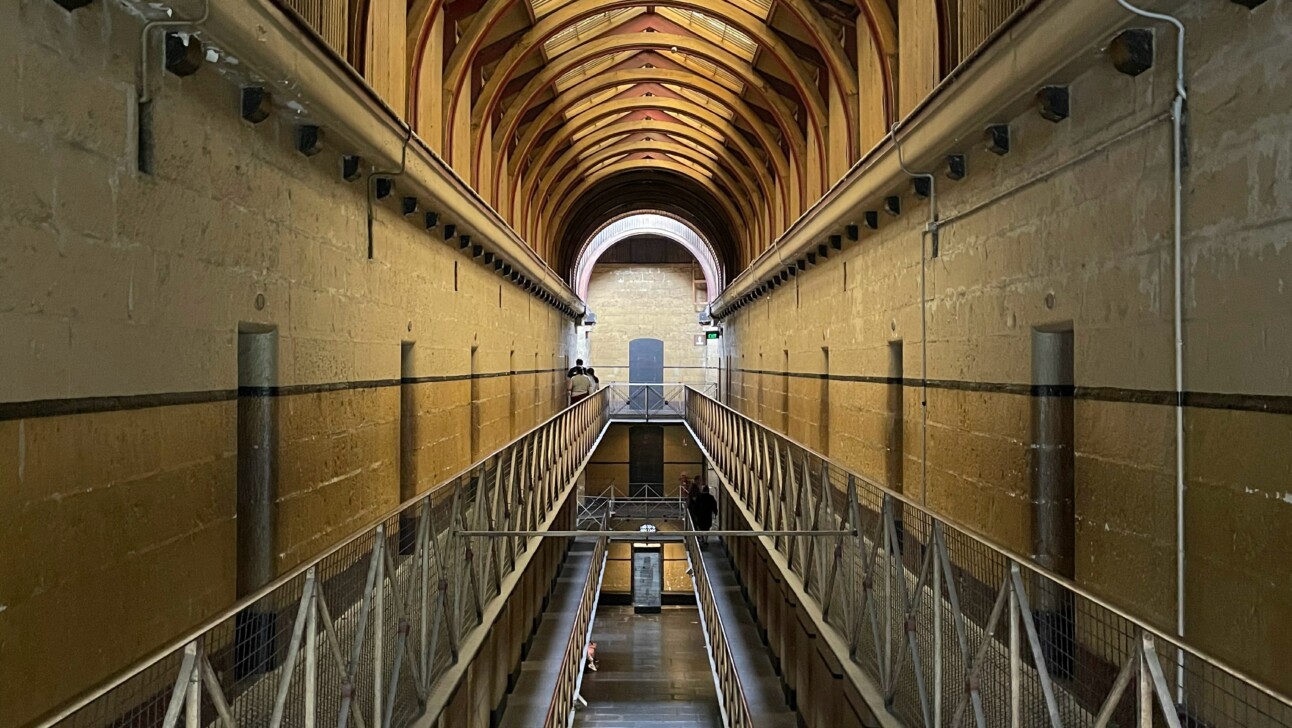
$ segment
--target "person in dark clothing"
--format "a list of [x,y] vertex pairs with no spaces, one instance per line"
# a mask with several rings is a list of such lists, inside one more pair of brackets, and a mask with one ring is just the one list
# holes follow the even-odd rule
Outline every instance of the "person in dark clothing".
[[567,371],[567,378],[571,378],[579,374],[585,373],[584,365],[583,359],[576,359],[576,364]]
[[716,500],[709,492],[708,485],[701,485],[697,493],[689,500],[688,505],[692,522],[696,530],[707,531],[712,527],[714,517],[717,512],[717,505]]

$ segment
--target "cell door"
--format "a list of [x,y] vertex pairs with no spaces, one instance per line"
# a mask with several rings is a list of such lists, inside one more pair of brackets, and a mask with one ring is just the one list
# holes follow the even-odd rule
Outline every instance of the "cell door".
[[632,425],[629,430],[629,497],[658,496],[663,495],[664,462],[663,451],[663,427],[658,425]]
[[629,380],[634,386],[630,387],[629,402],[631,410],[642,412],[648,412],[659,407],[663,400],[662,387],[641,385],[663,383],[664,342],[658,339],[648,338],[640,338],[629,341]]

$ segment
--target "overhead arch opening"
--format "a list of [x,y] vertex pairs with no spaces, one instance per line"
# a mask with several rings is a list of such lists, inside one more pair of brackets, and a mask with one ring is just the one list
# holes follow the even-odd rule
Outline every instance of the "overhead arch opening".
[[709,303],[725,283],[724,270],[714,249],[706,238],[695,228],[680,218],[662,211],[628,213],[608,221],[589,238],[582,247],[572,272],[570,282],[581,299],[588,300],[589,286],[593,269],[604,254],[619,243],[639,238],[658,238],[668,240],[679,245],[691,254],[700,268],[704,278],[706,291],[704,303]]

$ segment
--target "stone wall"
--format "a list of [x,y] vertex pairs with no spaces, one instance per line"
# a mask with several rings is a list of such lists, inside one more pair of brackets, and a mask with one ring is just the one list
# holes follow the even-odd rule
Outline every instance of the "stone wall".
[[[630,429],[635,425],[627,424],[613,424],[607,430],[586,469],[585,494],[592,496],[601,495],[611,489],[618,496],[629,496],[630,452]],[[664,496],[669,497],[678,497],[680,476],[685,474],[694,479],[703,475],[703,458],[700,449],[683,425],[659,425],[663,429]]]
[[[921,266],[929,206],[905,188],[900,217],[881,215],[881,228],[724,321],[723,365],[734,370],[727,391],[730,404],[880,482],[899,483],[906,494],[1022,553],[1032,553],[1031,435],[1031,339],[1034,329],[1071,326],[1075,347],[1076,581],[1170,632],[1176,623],[1176,499],[1171,160],[1169,110],[1174,84],[1174,33],[1159,27],[1155,68],[1135,78],[1120,74],[1095,49],[1058,82],[1070,83],[1072,117],[1055,124],[1026,109],[1007,112],[1013,149],[1003,158],[984,150],[974,129],[947,150],[967,154],[969,177],[953,182],[935,168],[940,224],[937,254]],[[1292,680],[1278,658],[1292,651],[1292,573],[1287,534],[1292,532],[1292,357],[1289,242],[1292,207],[1292,75],[1286,51],[1292,6],[1268,2],[1251,11],[1239,4],[1198,1],[1175,7],[1187,26],[1188,140],[1183,205],[1186,636],[1190,642],[1288,691]],[[888,467],[887,426],[900,416],[901,467]],[[890,345],[902,343],[901,370],[889,368]],[[902,392],[900,409],[890,410],[895,385]]]
[[[0,186],[0,506],[0,725],[22,725],[232,604],[235,597],[238,430],[238,330],[276,327],[277,491],[276,567],[287,570],[391,509],[401,498],[401,419],[415,423],[406,487],[423,492],[551,414],[564,397],[562,375],[573,346],[571,322],[380,203],[376,206],[369,259],[365,183],[341,180],[336,147],[309,159],[293,151],[293,126],[275,117],[256,126],[239,120],[237,88],[211,72],[181,80],[158,71],[153,112],[154,174],[137,172],[136,86],[140,22],[112,2],[96,2],[71,14],[47,0],[23,0],[0,5],[0,154],[10,164]],[[401,377],[406,377],[411,414],[401,418]],[[413,342],[407,367],[401,366],[403,342]]]
[[703,305],[693,302],[693,280],[702,280],[697,264],[622,264],[600,263],[593,269],[588,288],[588,306],[597,316],[597,325],[584,328],[586,360],[594,367],[602,383],[629,381],[629,341],[638,338],[656,338],[664,341],[664,381],[697,384],[716,381],[716,344],[695,345],[695,337],[704,333],[696,318]]

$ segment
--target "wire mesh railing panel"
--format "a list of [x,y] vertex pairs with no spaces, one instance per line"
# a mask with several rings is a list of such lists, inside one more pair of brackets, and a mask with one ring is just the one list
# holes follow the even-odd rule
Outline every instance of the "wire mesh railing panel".
[[[731,728],[745,728],[754,725],[754,717],[749,707],[745,689],[741,681],[736,661],[730,648],[709,578],[699,537],[691,536],[686,538],[686,555],[704,633],[714,673],[717,678],[721,708],[725,725]],[[688,521],[687,528],[694,528]]]
[[[687,424],[728,485],[726,492],[755,531],[790,530],[790,537],[764,536],[850,651],[846,657],[863,670],[885,698],[882,708],[908,726],[1171,726],[1292,726],[1292,703],[1268,687],[1195,650],[988,539],[858,475],[692,390],[685,406]],[[843,528],[846,536],[793,535],[793,532]],[[812,482],[829,483],[814,492]]]
[[507,528],[546,528],[572,492],[575,476],[607,422],[607,396],[599,393],[565,410],[471,468],[385,516],[145,660],[37,724],[62,728],[242,727],[253,728],[339,726],[395,728],[411,725],[439,706],[427,705],[432,689],[460,661],[460,648],[492,599],[502,598],[503,579],[533,555],[525,539],[490,539],[468,536],[459,531]]
[[582,681],[583,672],[588,660],[592,621],[594,619],[606,565],[609,542],[607,538],[598,538],[593,549],[573,625],[565,646],[550,704],[544,723],[544,728],[562,728],[570,722]]

